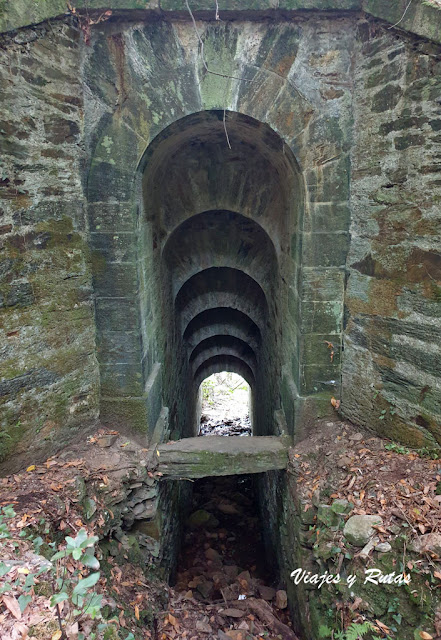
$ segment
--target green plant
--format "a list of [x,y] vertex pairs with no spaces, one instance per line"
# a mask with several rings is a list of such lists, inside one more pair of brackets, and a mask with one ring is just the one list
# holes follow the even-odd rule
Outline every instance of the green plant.
[[374,626],[370,622],[366,621],[362,623],[352,623],[346,630],[336,631],[327,626],[321,625],[319,629],[319,638],[332,638],[332,640],[359,640],[374,630]]
[[[47,582],[51,591],[50,606],[55,608],[59,629],[59,640],[67,640],[66,629],[87,618],[97,621],[96,632],[89,633],[87,637],[91,640],[101,637],[111,627],[102,619],[101,610],[103,596],[94,590],[100,578],[100,564],[95,554],[95,546],[98,541],[98,536],[89,536],[85,528],[81,528],[75,537],[65,536],[65,547],[54,553],[50,559],[50,563],[44,564],[36,572],[22,571],[12,585],[7,580],[0,589],[0,595],[13,591],[18,594],[16,598],[22,613],[34,597],[34,586],[40,582],[39,577],[45,574],[44,581]],[[7,539],[11,545],[11,532],[7,521],[16,515],[11,505],[0,508],[0,549],[2,539]],[[23,528],[18,536],[31,542],[37,554],[44,542],[41,536],[27,533]],[[0,562],[0,577],[7,576],[13,567],[7,562]],[[86,640],[86,636],[80,632],[77,636],[78,640]],[[53,541],[48,543],[48,546],[54,548],[57,544]],[[39,523],[45,525],[44,518]],[[131,640],[130,633],[126,640]]]

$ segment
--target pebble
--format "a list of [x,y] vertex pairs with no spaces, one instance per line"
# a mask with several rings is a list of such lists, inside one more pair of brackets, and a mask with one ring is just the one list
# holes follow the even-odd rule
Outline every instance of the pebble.
[[375,547],[375,551],[383,553],[386,553],[391,551],[392,547],[388,542],[382,542],[384,543],[377,544]]
[[278,590],[276,593],[276,599],[275,603],[277,608],[281,609],[285,609],[287,606],[287,595],[286,591],[282,590]]

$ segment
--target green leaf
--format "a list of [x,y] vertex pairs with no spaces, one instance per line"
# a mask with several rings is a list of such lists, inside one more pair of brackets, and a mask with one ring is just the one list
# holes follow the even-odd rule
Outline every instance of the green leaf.
[[83,552],[81,548],[76,548],[72,550],[72,555],[75,560],[79,560]]
[[87,532],[83,527],[82,529],[80,529],[76,537],[75,538],[69,537],[71,536],[66,536],[65,540],[67,544],[69,549],[76,548],[80,548],[83,543],[87,541],[88,537]]
[[39,536],[33,540],[33,545],[37,553],[39,552],[39,550],[43,543],[43,539]]
[[5,583],[1,588],[0,586],[0,595],[4,595],[3,594],[8,592],[11,591],[12,587],[13,586],[9,583]]
[[35,583],[35,578],[34,574],[28,574],[26,577],[25,583],[24,585],[24,589],[30,589]]
[[23,613],[30,601],[32,600],[32,596],[22,595],[21,595],[17,598],[20,609],[20,611]]
[[67,593],[63,592],[59,592],[59,593],[53,595],[50,600],[50,605],[53,607],[62,602],[66,601],[69,597]]
[[66,550],[62,550],[57,552],[51,557],[51,561],[55,561],[62,558],[66,557],[70,553]]
[[90,551],[88,551],[83,554],[81,558],[81,561],[84,565],[93,569],[99,569],[100,567],[100,563]]
[[103,596],[100,594],[93,594],[90,600],[87,605],[84,609],[84,613],[90,615],[94,619],[99,613],[101,609],[102,600]]
[[79,581],[72,592],[76,595],[84,595],[87,591],[89,589],[95,585],[98,581],[100,577],[100,572],[96,572],[91,574],[84,579]]
[[2,577],[8,573],[12,568],[12,567],[5,565],[7,564],[1,563],[0,564],[0,577]]

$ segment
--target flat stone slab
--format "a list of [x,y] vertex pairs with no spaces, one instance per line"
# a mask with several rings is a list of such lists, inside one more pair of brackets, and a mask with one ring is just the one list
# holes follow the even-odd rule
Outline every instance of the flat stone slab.
[[291,441],[289,437],[264,436],[250,437],[238,437],[207,436],[203,437],[186,438],[157,446],[159,466],[157,470],[161,472],[165,478],[189,478],[193,479],[211,476],[261,473],[267,471],[285,469],[288,461],[288,451]]

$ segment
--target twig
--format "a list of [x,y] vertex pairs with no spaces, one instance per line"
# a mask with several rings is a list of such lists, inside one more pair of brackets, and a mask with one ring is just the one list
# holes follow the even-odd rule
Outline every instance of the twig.
[[404,18],[413,0],[409,0],[409,1],[402,16],[401,17],[398,21],[398,22],[393,25],[389,26],[388,29],[391,29],[397,26]]
[[216,0],[216,7],[215,16],[215,20],[218,21],[220,20],[219,11],[219,9],[218,0]]
[[223,124],[227,142],[229,149],[231,150],[232,147],[231,146],[229,137],[226,125],[226,110],[224,107],[223,114]]
[[201,57],[204,67],[208,73],[214,75],[225,78],[248,82],[255,82],[255,79],[248,79],[243,77],[233,76],[214,71],[209,68],[205,58],[204,49],[204,43],[200,34],[197,28],[196,22],[188,1],[189,0],[185,0],[186,6],[192,20],[194,29],[201,47]]

